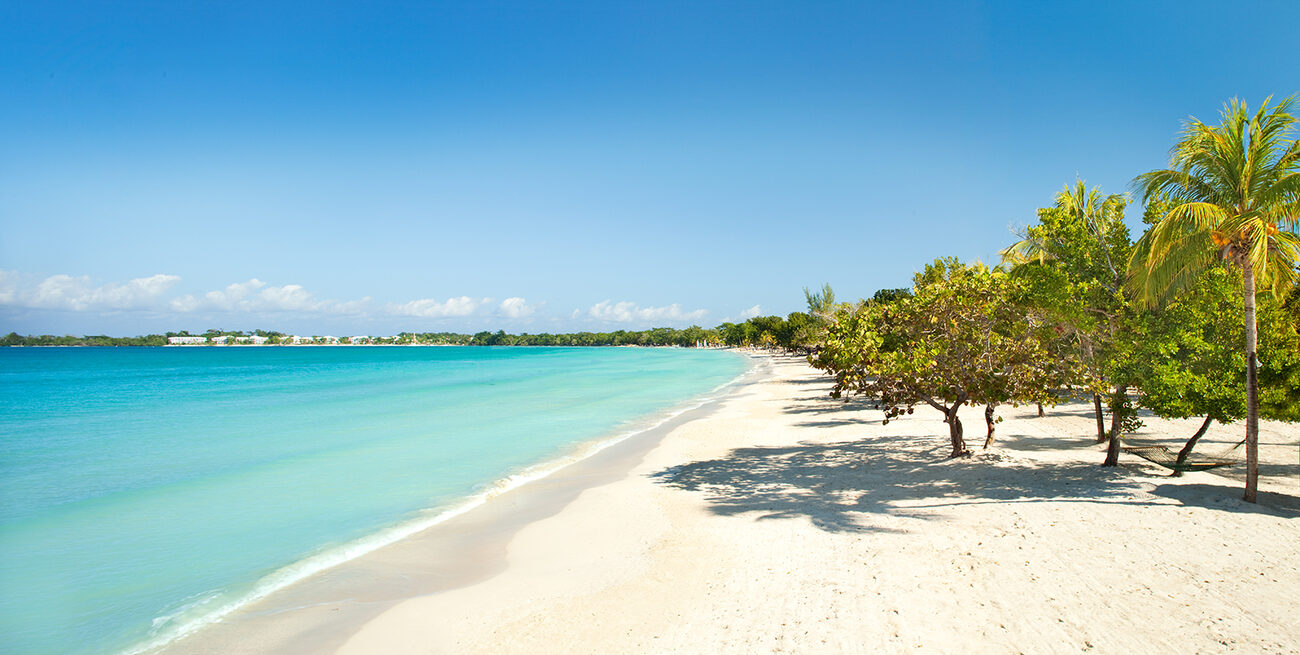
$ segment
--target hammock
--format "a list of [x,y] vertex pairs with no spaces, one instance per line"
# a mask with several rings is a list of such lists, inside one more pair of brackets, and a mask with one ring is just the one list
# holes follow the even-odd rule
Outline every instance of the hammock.
[[1198,455],[1194,453],[1181,463],[1177,463],[1178,453],[1164,445],[1152,444],[1140,444],[1128,439],[1124,440],[1135,445],[1123,446],[1123,451],[1143,458],[1156,464],[1177,472],[1206,470],[1238,464],[1239,460],[1235,457],[1230,457],[1231,453],[1244,444],[1245,439],[1215,455]]

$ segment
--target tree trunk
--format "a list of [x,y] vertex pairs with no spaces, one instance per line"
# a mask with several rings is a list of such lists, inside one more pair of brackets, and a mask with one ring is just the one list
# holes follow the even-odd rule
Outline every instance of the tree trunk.
[[954,402],[950,409],[946,410],[946,416],[945,421],[949,424],[952,449],[951,458],[961,457],[971,453],[966,447],[963,435],[963,428],[960,420],[958,417],[958,411],[963,404],[960,402]]
[[1106,434],[1102,406],[1102,401],[1099,394],[1094,393],[1093,400],[1097,432],[1097,443],[1103,443],[1106,439]]
[[[1212,416],[1207,416],[1202,425],[1194,435],[1190,438],[1186,444],[1180,451],[1176,460],[1176,465],[1182,465],[1192,453],[1196,444],[1205,434],[1213,421]],[[1183,472],[1181,470],[1175,469],[1172,474],[1172,477],[1181,477]]]
[[1247,386],[1246,447],[1246,482],[1244,500],[1252,503],[1256,502],[1258,482],[1258,394],[1257,367],[1257,332],[1255,298],[1255,282],[1253,266],[1247,258],[1243,262],[1244,292],[1244,304],[1246,343]]
[[994,416],[994,404],[988,404],[984,412],[984,415],[987,427],[987,434],[983,449],[987,450],[990,447],[994,440],[995,425]]
[[1122,397],[1127,393],[1128,385],[1120,385],[1115,391],[1116,403],[1112,410],[1112,418],[1107,455],[1103,466],[1113,467],[1118,465],[1118,459],[1120,451],[1121,423],[1123,411],[1122,406]]
[[1043,407],[1041,403],[1037,403],[1037,415],[1040,417],[1046,416]]

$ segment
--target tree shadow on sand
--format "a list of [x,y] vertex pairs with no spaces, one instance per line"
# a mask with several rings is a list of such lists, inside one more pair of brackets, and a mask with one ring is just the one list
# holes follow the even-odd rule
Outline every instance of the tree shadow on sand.
[[783,411],[789,414],[817,414],[840,413],[847,411],[865,410],[876,408],[873,400],[863,398],[835,399],[815,397],[815,398],[807,399],[802,403],[785,407]]
[[1211,508],[1225,511],[1272,514],[1284,518],[1300,518],[1300,497],[1268,491],[1258,491],[1258,503],[1246,503],[1239,500],[1242,494],[1242,487],[1238,485],[1196,483],[1198,484],[1161,484],[1151,491],[1153,495],[1178,501],[1181,505]]
[[825,444],[804,443],[793,447],[760,447],[735,449],[725,458],[689,463],[652,474],[659,483],[706,494],[712,512],[721,515],[757,514],[758,519],[805,517],[824,531],[857,532],[894,529],[880,526],[880,518],[898,517],[920,519],[942,518],[933,509],[985,502],[1034,502],[1039,501],[1144,503],[1133,498],[1143,487],[1115,469],[1010,460],[991,462],[999,455],[983,454],[964,459],[946,459],[947,446],[932,435],[918,436],[891,436]]
[[807,378],[800,378],[783,380],[783,383],[788,384],[805,386],[809,385],[828,386],[833,383],[833,380],[829,378],[819,377],[811,377]]
[[834,427],[853,426],[857,426],[877,424],[881,421],[854,417],[846,417],[842,418],[829,418],[821,420],[804,421],[798,422],[794,425],[802,427],[831,428]]

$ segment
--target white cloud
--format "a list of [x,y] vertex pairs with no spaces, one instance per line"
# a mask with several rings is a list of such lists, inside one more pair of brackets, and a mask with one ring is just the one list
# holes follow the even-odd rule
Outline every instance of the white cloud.
[[317,302],[311,293],[307,291],[300,285],[291,284],[279,287],[270,287],[263,289],[256,295],[252,305],[260,309],[276,311],[319,311],[331,303]]
[[18,305],[20,279],[18,273],[13,271],[0,270],[0,305]]
[[491,302],[490,298],[475,299],[467,296],[449,298],[444,303],[433,299],[423,299],[410,301],[402,304],[391,303],[387,306],[389,313],[401,316],[411,316],[435,318],[468,316],[474,314],[482,307]]
[[229,284],[225,289],[210,291],[199,297],[187,295],[173,299],[169,304],[175,311],[188,312],[204,310],[211,311],[257,313],[288,312],[340,314],[362,314],[368,309],[370,298],[352,301],[320,300],[300,285],[269,286],[263,281],[253,278],[246,282]]
[[369,295],[358,300],[346,301],[331,301],[330,310],[331,313],[347,315],[362,315],[370,312],[372,304],[372,299]]
[[159,274],[143,278],[136,278],[123,283],[112,283],[96,286],[89,276],[73,276],[58,274],[36,281],[11,271],[2,271],[0,275],[0,304],[32,308],[80,311],[108,311],[151,308],[159,304],[161,296],[179,280],[179,276]]
[[612,322],[657,321],[684,321],[700,319],[707,314],[707,310],[701,309],[689,311],[684,311],[679,303],[660,307],[649,307],[643,308],[629,301],[614,303],[608,300],[595,304],[587,312],[589,317],[599,320]]
[[761,306],[757,304],[740,312],[739,316],[742,320],[759,316],[761,313]]
[[193,296],[189,294],[172,299],[168,304],[170,308],[175,311],[184,312],[190,312],[198,309],[200,305],[200,301]]
[[61,274],[44,277],[0,269],[0,307],[67,310],[82,312],[136,310],[172,312],[178,315],[200,313],[323,315],[364,317],[397,316],[432,318],[494,316],[506,319],[522,319],[536,315],[544,303],[528,303],[523,297],[510,297],[498,303],[493,298],[451,297],[445,300],[419,299],[401,303],[377,304],[369,297],[344,301],[319,298],[300,284],[272,285],[256,278],[204,293],[173,295],[166,293],[180,280],[180,276],[159,274],[118,283],[96,285],[88,275],[78,277]]
[[505,317],[513,319],[525,318],[536,312],[536,305],[529,305],[524,298],[518,297],[511,297],[502,301],[498,309],[498,313]]
[[202,309],[232,311],[240,308],[240,304],[246,301],[249,295],[266,284],[255,278],[243,283],[234,283],[228,286],[223,290],[209,291],[200,298],[196,298],[190,294],[173,299],[170,304],[172,308],[181,311],[191,311]]

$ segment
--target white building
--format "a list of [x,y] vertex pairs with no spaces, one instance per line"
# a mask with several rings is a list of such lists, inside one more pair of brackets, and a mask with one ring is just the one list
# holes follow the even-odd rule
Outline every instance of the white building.
[[259,336],[253,335],[255,336],[245,336],[237,337],[236,340],[238,343],[258,345],[262,345],[266,343],[268,337]]
[[191,345],[206,344],[208,341],[206,337],[198,336],[175,336],[171,337],[168,337],[168,345]]
[[355,344],[365,344],[370,342],[370,336],[353,336],[349,338],[350,343]]

